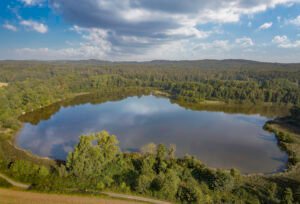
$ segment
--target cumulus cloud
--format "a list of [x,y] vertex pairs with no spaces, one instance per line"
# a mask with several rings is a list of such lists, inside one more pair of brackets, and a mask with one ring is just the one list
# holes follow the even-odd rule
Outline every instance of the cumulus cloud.
[[288,23],[293,25],[298,26],[300,27],[300,15],[296,17],[296,18],[288,20]]
[[35,49],[29,48],[22,48],[16,50],[16,54],[20,56],[25,56],[26,59],[37,59],[35,58],[42,59],[83,59],[92,58],[103,59],[107,57],[107,54],[111,52],[111,46],[110,42],[106,40],[107,35],[107,31],[100,29],[93,28],[87,29],[89,28],[82,28],[77,26],[73,26],[71,30],[78,33],[82,36],[83,41],[76,47],[58,49],[40,48]]
[[242,47],[250,47],[254,45],[254,43],[252,39],[248,37],[241,37],[243,38],[239,38],[235,40],[236,43]]
[[292,41],[285,35],[281,36],[278,35],[273,38],[272,42],[278,45],[279,47],[284,48],[299,48],[300,46],[300,40]]
[[257,29],[262,30],[266,30],[272,27],[273,23],[271,22],[267,22],[263,24]]
[[184,1],[180,0],[105,0],[69,0],[50,0],[50,3],[56,11],[62,15],[67,22],[85,28],[94,28],[106,30],[108,34],[107,39],[112,45],[120,50],[126,48],[127,52],[131,52],[136,55],[139,52],[145,52],[150,48],[167,44],[177,41],[190,38],[203,39],[215,33],[210,30],[202,30],[200,26],[209,23],[218,24],[239,22],[242,15],[251,15],[256,13],[265,11],[278,5],[282,5],[300,1],[298,0],[263,0],[265,1],[249,0],[245,1],[235,0],[226,1],[220,0],[188,0]]
[[17,31],[17,27],[11,24],[7,23],[6,22],[3,26],[3,28],[7,29],[8,30],[16,32]]
[[46,24],[45,26],[45,24],[30,20],[22,20],[21,19],[20,24],[30,29],[40,33],[46,33],[48,32],[48,28]]
[[[96,58],[118,60],[146,60],[155,58],[174,59],[183,58],[183,56],[191,57],[192,55],[196,57],[200,56],[198,50],[208,50],[227,51],[237,47],[243,48],[255,45],[252,39],[244,37],[231,42],[225,39],[215,40],[214,35],[219,34],[210,27],[227,23],[238,23],[243,15],[250,16],[259,12],[263,12],[279,5],[287,5],[291,3],[299,2],[299,0],[230,0],[226,1],[220,0],[150,0],[65,0],[49,0],[49,3],[56,12],[64,18],[70,25],[74,25],[71,30],[81,35],[82,41],[79,45],[72,48],[60,49],[51,49],[43,48],[43,50],[21,49],[17,51],[20,53],[30,53],[30,57],[35,53],[43,52],[52,58],[56,55],[60,58],[65,58],[68,56],[72,58]],[[203,41],[207,38],[211,39],[211,42]],[[267,27],[272,27],[272,21],[270,26],[267,23]],[[250,22],[249,27],[253,26]]]
[[226,50],[230,50],[232,47],[229,43],[229,41],[227,40],[214,40],[213,42],[209,43],[200,43],[195,49],[209,50],[210,49]]
[[205,0],[201,1],[197,0],[189,0],[185,1],[179,0],[137,0],[133,1],[127,0],[79,0],[75,2],[72,0],[51,0],[52,4],[61,12],[66,19],[75,24],[85,27],[98,27],[116,30],[118,33],[152,35],[158,34],[170,29],[176,29],[187,26],[194,27],[198,24],[211,22],[216,23],[223,23],[238,22],[242,15],[248,15],[263,11],[280,4],[287,4],[293,2],[298,2],[298,0],[270,0],[260,1],[254,0],[246,1],[232,0],[228,1],[216,0]]

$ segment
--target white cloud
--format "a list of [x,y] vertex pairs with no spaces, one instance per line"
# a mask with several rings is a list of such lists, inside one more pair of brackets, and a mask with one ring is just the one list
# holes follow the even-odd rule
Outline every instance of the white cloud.
[[[53,0],[49,2],[65,19],[72,23],[85,28],[95,28],[108,30],[112,36],[108,38],[114,47],[118,46],[120,49],[124,48],[136,50],[134,54],[138,53],[137,48],[140,47],[140,52],[144,52],[148,49],[154,46],[159,46],[164,43],[168,44],[172,41],[176,41],[188,38],[194,38],[201,39],[216,33],[212,30],[203,31],[199,29],[202,24],[213,23],[221,24],[228,23],[238,23],[243,15],[251,16],[259,12],[263,12],[279,5],[284,5],[300,1],[298,0],[267,0],[261,1],[253,0],[249,1],[233,0],[228,1],[216,0],[190,0],[186,1],[178,0],[122,0],[124,1],[116,0],[63,0]],[[141,40],[142,44],[125,44],[124,39],[131,39],[137,41]]]
[[46,33],[48,32],[48,28],[46,24],[45,26],[45,24],[30,20],[23,20],[19,22],[21,23],[20,24],[32,30],[36,31],[40,33]]
[[300,15],[296,17],[296,18],[288,20],[288,23],[293,25],[298,26],[300,27]]
[[111,45],[106,39],[107,35],[107,31],[101,29],[91,28],[93,29],[82,28],[78,26],[75,26],[70,29],[81,35],[84,41],[80,43],[78,47],[57,49],[41,48],[33,49],[29,48],[25,48],[17,49],[16,52],[17,55],[24,56],[28,59],[83,59],[87,59],[92,58],[101,59],[106,58],[107,53],[109,53],[111,49]]
[[242,47],[247,48],[245,47],[250,47],[254,45],[254,43],[252,39],[248,37],[242,37],[244,38],[239,38],[235,40],[235,44],[236,43]]
[[216,40],[210,43],[200,43],[194,48],[195,50],[199,49],[206,50],[212,49],[221,50],[229,50],[233,47],[229,44],[229,41],[227,40]]
[[280,36],[278,35],[273,38],[272,42],[278,45],[278,47],[285,48],[299,48],[300,46],[300,40],[291,41],[286,35]]
[[267,22],[263,24],[257,29],[261,30],[265,30],[271,28],[273,24],[272,22]]
[[32,6],[39,5],[44,1],[42,0],[19,0],[27,6]]
[[11,24],[7,23],[6,22],[3,26],[5,29],[16,32],[17,31],[17,27]]
[[[114,60],[148,60],[160,58],[167,59],[175,59],[220,58],[240,56],[241,53],[247,49],[251,49],[255,50],[254,42],[251,38],[245,37],[228,41],[225,36],[235,37],[225,31],[222,40],[215,40],[217,36],[212,36],[217,33],[211,26],[217,25],[223,28],[223,23],[239,23],[243,16],[253,16],[258,13],[266,11],[279,5],[287,5],[294,2],[299,2],[299,0],[252,0],[248,1],[244,0],[231,0],[227,1],[219,0],[190,0],[186,1],[178,0],[75,0],[50,0],[51,7],[56,11],[68,22],[75,25],[72,29],[80,35],[82,40],[79,42],[69,42],[65,45],[70,48],[54,49],[46,48],[34,49],[26,48],[18,49],[18,53],[26,58],[45,59],[81,59],[92,58]],[[272,22],[267,22],[261,26],[261,30],[270,28],[273,24]],[[257,28],[250,22],[254,20],[249,19],[246,23],[234,24],[239,25],[243,24]],[[204,41],[203,39],[209,36],[211,41]],[[211,30],[202,30],[202,26]],[[36,30],[28,25],[23,25],[29,28]],[[35,0],[23,0],[30,2]]]
[[21,48],[16,50],[16,54],[19,56],[23,57],[25,59],[54,59],[52,60],[59,59],[85,59],[94,58],[99,59],[103,58],[103,51],[102,49],[95,46],[86,45],[86,44],[76,48],[67,48],[59,49],[39,48],[35,49],[29,48]]
[[237,38],[234,42],[231,43],[230,41],[226,40],[216,40],[209,43],[200,43],[193,49],[196,50],[214,50],[217,52],[229,51],[230,50],[244,48],[248,48],[254,46],[254,43],[252,39],[248,37]]
[[285,44],[289,42],[289,41],[288,37],[284,35],[282,36],[276,35],[278,36],[275,36],[272,41],[272,42],[278,44]]
[[194,27],[182,27],[180,28],[167,30],[166,33],[167,35],[176,36],[176,35],[181,36],[191,37],[204,38],[208,37],[210,33],[208,32],[201,31]]

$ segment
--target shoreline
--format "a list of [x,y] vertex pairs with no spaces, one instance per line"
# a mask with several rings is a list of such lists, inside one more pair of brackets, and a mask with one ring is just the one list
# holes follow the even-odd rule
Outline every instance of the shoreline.
[[[9,141],[10,145],[17,150],[22,152],[27,155],[27,156],[37,160],[47,161],[53,163],[54,166],[60,162],[65,162],[48,157],[44,157],[34,154],[30,151],[22,148],[17,145],[16,142],[16,138],[18,137],[21,130],[24,125],[22,121],[22,125],[20,128]],[[250,173],[241,173],[242,176],[250,177],[253,176],[266,176],[266,177],[284,173],[288,172],[289,168],[288,167],[288,160],[284,162],[284,167],[281,167],[273,172],[269,172],[265,173],[264,172]],[[171,99],[167,93],[157,90],[153,90],[150,94],[157,96],[164,97],[166,97],[171,100]],[[195,105],[206,105],[211,104],[211,106],[220,105],[220,104],[225,105],[226,105],[226,103],[221,101],[214,101],[211,103],[207,103],[207,101],[202,102],[204,103],[200,102]],[[75,96],[60,100],[52,104],[48,105],[49,106],[64,101],[71,100],[77,96],[86,95],[92,94],[90,93],[79,93],[81,94],[76,94]],[[280,149],[282,148],[280,145],[278,138],[274,132],[271,132],[275,134],[275,137],[277,141],[277,144]],[[209,165],[205,164],[206,167],[213,170],[219,169],[218,168],[210,167]],[[269,120],[263,125],[262,129],[264,129],[265,125],[274,120]],[[230,171],[230,168],[219,168],[226,171]],[[287,155],[288,158],[290,153],[283,149],[283,150]],[[46,106],[41,108],[39,109],[42,109],[48,107]],[[266,106],[270,106],[270,104],[265,104]],[[26,113],[21,115],[21,116],[26,114],[28,113]]]

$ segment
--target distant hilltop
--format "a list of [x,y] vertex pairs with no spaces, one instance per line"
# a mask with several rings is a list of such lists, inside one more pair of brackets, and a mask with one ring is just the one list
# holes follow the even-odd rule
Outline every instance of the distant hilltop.
[[214,69],[221,69],[232,68],[241,69],[245,68],[248,69],[257,69],[255,68],[266,69],[271,68],[288,69],[290,68],[299,70],[300,66],[300,63],[282,63],[262,62],[249,60],[239,59],[232,59],[216,60],[212,59],[194,60],[163,60],[141,61],[110,61],[91,59],[86,60],[49,60],[45,61],[41,60],[0,60],[0,65],[13,63],[11,64],[30,65],[36,64],[59,65],[63,64],[76,65],[90,65],[94,66],[113,65],[132,65],[158,66],[178,68],[200,68],[207,69],[211,68]]

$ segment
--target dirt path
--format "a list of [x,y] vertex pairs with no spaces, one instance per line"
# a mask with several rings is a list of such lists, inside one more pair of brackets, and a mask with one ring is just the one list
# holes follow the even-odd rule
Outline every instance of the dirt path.
[[149,198],[142,197],[136,196],[134,196],[122,194],[108,192],[104,192],[101,194],[104,194],[114,198],[118,198],[125,199],[134,200],[138,201],[151,203],[156,204],[170,204],[169,202],[161,201]]
[[[106,195],[112,198],[116,198],[116,199],[126,199],[126,200],[131,200],[135,202],[147,202],[147,203],[153,203],[153,204],[170,204],[169,202],[159,201],[159,200],[151,199],[151,198],[139,197],[139,196],[126,195],[126,194],[111,193],[111,192],[102,192],[103,195]],[[17,182],[5,175],[4,174],[0,173],[0,177],[4,179],[12,185],[19,188],[18,188],[27,189],[31,186],[27,184]],[[33,201],[34,201],[34,199],[38,199],[36,200],[36,203],[40,203],[41,202],[41,200],[38,200],[41,197],[42,194],[39,194],[39,193],[16,191],[16,192],[19,192],[19,194],[22,194],[23,193],[25,195],[25,193],[30,193],[35,196],[33,196]],[[61,199],[64,199],[64,195],[57,195],[53,197],[53,199],[58,199],[58,198],[55,198],[61,196],[62,198]],[[54,196],[52,194],[44,194],[47,198],[48,199],[48,196]],[[1,189],[2,192],[2,194],[5,192],[8,193],[4,189]],[[103,202],[100,202],[100,203],[108,203],[107,201],[103,200]],[[8,197],[8,199],[11,199],[9,197],[10,194],[7,194],[6,197]],[[18,203],[18,202],[10,202],[10,203]],[[85,199],[88,199],[88,197],[84,197]],[[2,198],[4,195],[0,196]],[[18,198],[15,199],[15,200],[18,200]],[[7,190],[7,191],[11,191],[11,190]],[[72,200],[70,196],[70,200]],[[125,203],[129,203],[129,201]],[[109,203],[113,203],[113,202],[109,202]],[[114,202],[114,203],[118,203],[118,202]],[[0,192],[0,195],[1,195],[1,192]],[[15,195],[15,193],[12,194]],[[34,202],[31,202],[31,203],[34,203]],[[22,200],[20,199],[20,201]],[[67,201],[66,203],[68,203]],[[84,201],[83,203],[85,203]],[[93,198],[93,197],[90,197]],[[72,202],[69,202],[72,203]],[[54,200],[53,201],[54,202]],[[99,203],[99,201],[98,202]],[[43,202],[45,204],[45,203]]]
[[59,204],[133,204],[131,203],[136,204],[141,202],[134,201],[118,200],[107,198],[103,198],[88,196],[68,195],[52,194],[38,193],[34,192],[22,191],[7,189],[1,189],[0,187],[0,203],[3,204],[54,204],[52,203]]
[[0,88],[8,86],[8,83],[6,83],[0,82]]
[[11,179],[5,175],[1,173],[0,172],[0,177],[6,180],[7,182],[16,187],[24,189],[28,189],[30,185],[18,182]]

